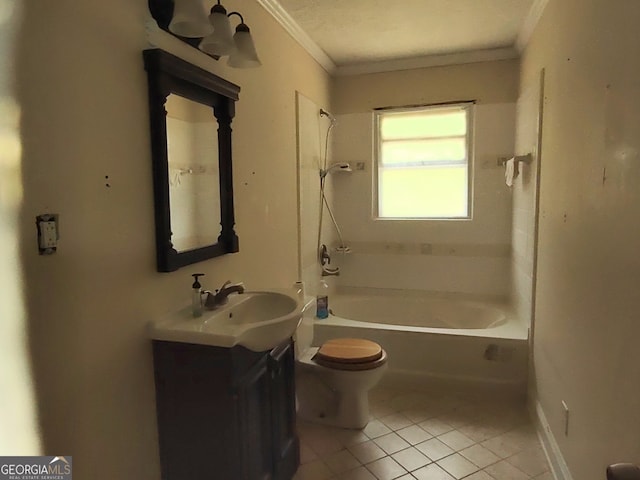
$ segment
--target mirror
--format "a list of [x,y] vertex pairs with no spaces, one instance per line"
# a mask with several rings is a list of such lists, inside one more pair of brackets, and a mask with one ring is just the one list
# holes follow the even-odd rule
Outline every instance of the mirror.
[[216,243],[220,230],[221,217],[220,213],[219,160],[217,136],[217,121],[208,107],[175,94],[169,94],[165,105],[167,113],[167,143],[169,176],[170,218],[172,233],[172,244],[177,253]]
[[239,87],[161,50],[144,50],[145,68],[148,74],[156,233],[157,271],[166,272],[213,257],[238,251],[238,238],[234,231],[231,138],[231,124],[239,91]]

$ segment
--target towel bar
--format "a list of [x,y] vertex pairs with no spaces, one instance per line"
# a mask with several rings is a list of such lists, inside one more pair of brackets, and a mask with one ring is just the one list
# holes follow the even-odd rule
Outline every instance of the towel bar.
[[502,166],[509,160],[513,157],[515,159],[516,163],[524,163],[529,164],[531,163],[533,159],[532,154],[528,154],[524,155],[520,155],[512,157],[502,157],[498,158],[497,163],[497,165]]

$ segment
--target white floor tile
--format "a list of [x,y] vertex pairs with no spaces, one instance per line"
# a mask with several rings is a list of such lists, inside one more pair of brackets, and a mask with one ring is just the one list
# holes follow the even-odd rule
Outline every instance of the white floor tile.
[[348,430],[300,421],[297,426],[301,444],[301,465],[293,480],[530,480],[554,480],[523,403],[496,400],[466,392],[457,394],[441,391],[413,391],[408,389],[376,388],[369,394],[372,419],[364,430]]
[[412,425],[413,422],[406,417],[406,416],[401,413],[395,413],[378,419],[393,431]]
[[377,404],[370,404],[369,410],[371,415],[375,418],[380,418],[396,413],[395,409],[394,409],[387,403],[381,403]]
[[424,466],[432,462],[428,457],[414,447],[411,447],[396,453],[391,456],[408,471],[410,472]]
[[412,423],[418,423],[423,421],[434,416],[429,411],[426,407],[422,406],[415,406],[401,412],[404,416],[408,418]]
[[457,479],[460,479],[477,471],[479,468],[461,455],[457,453],[444,458],[436,463],[450,474]]
[[366,468],[372,472],[378,480],[390,480],[395,479],[406,474],[407,472],[404,468],[391,457],[385,457],[366,465]]
[[369,422],[363,431],[369,438],[373,439],[392,432],[392,430],[384,424],[378,420],[374,420]]
[[341,444],[347,447],[353,445],[359,444],[370,440],[362,430],[344,429],[340,429],[340,432],[336,433],[336,437],[337,437]]
[[549,470],[547,459],[541,447],[534,448],[525,450],[511,457],[507,457],[507,461],[515,467],[531,476],[537,476]]
[[361,466],[361,462],[347,450],[345,449],[322,458],[322,460],[334,474],[340,474]]
[[547,471],[533,478],[535,479],[532,480],[555,480],[554,476],[553,475],[550,471]]
[[425,467],[423,467],[411,473],[417,480],[455,480],[453,477],[437,465],[436,464],[432,464]]
[[464,480],[496,480],[484,471],[479,471],[465,478]]
[[372,441],[365,442],[355,445],[348,447],[349,451],[363,464],[365,464],[386,456],[386,453],[377,445]]
[[503,460],[484,469],[488,473],[493,477],[498,480],[528,480],[530,477],[526,474],[507,462]]
[[341,450],[343,446],[338,437],[335,433],[335,429],[319,426],[308,426],[303,430],[301,432],[301,440],[319,456],[324,456]]
[[468,447],[474,444],[474,441],[457,430],[452,431],[447,433],[439,436],[438,439],[447,445],[455,451],[458,451]]
[[332,477],[333,473],[329,469],[321,460],[317,460],[305,464],[300,466],[293,479],[294,480],[326,480]]
[[489,450],[480,445],[477,444],[460,451],[458,452],[480,468],[484,468],[488,466],[501,460],[499,457]]
[[414,447],[416,448],[432,460],[436,461],[454,453],[454,451],[449,447],[435,438],[434,439],[428,440],[417,445]]
[[458,431],[464,434],[476,442],[482,442],[489,439],[504,433],[507,429],[503,429],[492,425],[472,423],[459,428]]
[[502,458],[506,458],[511,456],[521,451],[521,448],[517,445],[509,441],[509,439],[504,437],[504,434],[497,437],[492,438],[481,443],[481,445],[491,451],[498,456]]
[[398,412],[412,408],[424,402],[424,398],[422,395],[415,392],[408,392],[396,396],[390,400],[389,404]]
[[434,436],[438,436],[453,430],[452,426],[437,418],[430,418],[418,424],[421,428]]
[[377,480],[375,476],[368,470],[363,466],[362,466],[352,470],[344,473],[338,476],[338,480]]
[[398,430],[395,432],[412,445],[420,443],[433,437],[427,432],[417,425],[412,425]]
[[301,464],[308,463],[314,460],[318,459],[318,457],[316,453],[309,447],[303,443],[301,443],[300,446],[300,460]]
[[517,428],[509,431],[503,434],[503,438],[507,441],[518,447],[522,450],[539,447],[539,441],[535,429],[529,424]]
[[384,435],[375,439],[374,442],[388,454],[392,454],[404,449],[408,448],[410,444],[397,434],[393,432],[386,435]]

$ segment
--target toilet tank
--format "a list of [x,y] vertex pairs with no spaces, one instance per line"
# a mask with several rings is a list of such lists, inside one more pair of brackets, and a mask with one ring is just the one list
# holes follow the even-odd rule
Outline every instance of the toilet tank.
[[302,319],[294,335],[296,358],[300,358],[301,354],[311,347],[313,343],[315,314],[315,298],[310,296],[309,297],[305,296],[305,304],[302,315]]

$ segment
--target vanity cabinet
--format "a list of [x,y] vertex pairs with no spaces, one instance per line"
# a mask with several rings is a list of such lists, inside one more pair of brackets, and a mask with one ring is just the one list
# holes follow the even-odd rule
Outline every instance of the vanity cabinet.
[[162,480],[291,480],[299,464],[299,446],[295,426],[295,399],[293,343],[290,339],[270,351],[254,352],[241,346],[229,348],[153,340],[153,348],[157,412]]

